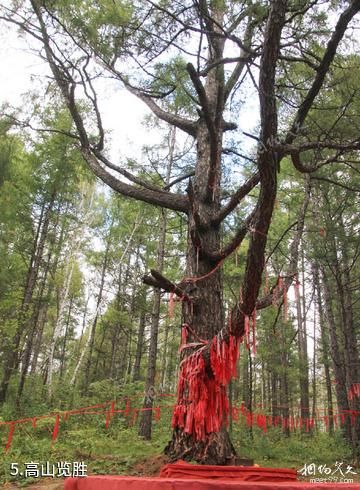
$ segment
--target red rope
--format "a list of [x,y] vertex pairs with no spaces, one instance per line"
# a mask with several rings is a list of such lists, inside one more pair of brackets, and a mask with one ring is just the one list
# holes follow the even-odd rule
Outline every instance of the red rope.
[[225,259],[225,256],[224,258],[220,260],[212,270],[206,274],[202,276],[196,277],[187,277],[183,278],[181,282],[190,282],[194,283],[205,279],[209,277],[216,272],[216,271],[223,263]]

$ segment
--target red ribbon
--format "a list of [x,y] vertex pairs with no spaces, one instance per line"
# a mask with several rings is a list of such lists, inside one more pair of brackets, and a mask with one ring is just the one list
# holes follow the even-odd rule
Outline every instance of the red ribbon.
[[11,446],[13,436],[15,427],[15,422],[11,422],[9,431],[7,443],[5,449],[5,453],[7,453]]
[[59,429],[60,417],[59,413],[58,415],[57,413],[55,420],[52,436],[52,442],[55,442],[57,438]]

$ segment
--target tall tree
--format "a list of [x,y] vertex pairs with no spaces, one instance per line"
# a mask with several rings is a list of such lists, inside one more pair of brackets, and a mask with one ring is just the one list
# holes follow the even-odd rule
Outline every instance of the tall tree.
[[[326,132],[314,138],[305,125],[309,114],[317,111],[315,103],[321,91],[326,89],[327,76],[343,39],[360,7],[358,0],[337,7],[333,30],[327,26],[325,13],[314,2],[296,3],[284,0],[275,0],[269,3],[201,1],[158,5],[146,0],[131,4],[105,2],[95,8],[91,2],[75,2],[70,9],[67,1],[51,3],[29,0],[20,6],[4,7],[2,17],[19,26],[42,44],[41,55],[45,57],[74,121],[75,129],[68,135],[78,141],[84,159],[96,175],[115,190],[123,195],[186,214],[188,221],[188,241],[186,275],[192,279],[175,284],[154,270],[146,283],[176,293],[183,301],[183,320],[194,348],[183,349],[183,366],[191,366],[187,356],[197,359],[198,371],[196,377],[189,368],[182,382],[183,391],[173,423],[175,432],[167,451],[173,459],[182,458],[217,464],[225,463],[234,456],[234,450],[223,424],[226,418],[226,386],[229,379],[219,377],[214,364],[222,365],[221,356],[211,361],[211,345],[227,345],[243,336],[253,311],[273,303],[273,294],[258,300],[262,277],[266,244],[277,192],[277,176],[284,158],[289,155],[295,168],[301,173],[315,173],[323,166],[342,159],[347,152],[360,147],[359,138],[330,138]],[[178,128],[196,140],[192,174],[185,192],[173,192],[144,177],[141,172],[130,172],[124,164],[117,166],[108,157],[96,83],[102,73],[114,79],[146,104],[157,117]],[[245,154],[245,158],[253,162],[253,174],[223,201],[226,184],[224,177],[227,164],[226,154],[242,154],[235,145],[225,146],[228,131],[236,131],[238,125],[226,119],[239,116],[230,110],[231,101],[240,98],[252,83],[258,92],[259,112],[259,130],[244,134],[257,144],[257,155]],[[223,306],[221,264],[242,242],[249,233],[245,272],[242,281],[242,295],[225,325]],[[211,394],[215,383],[218,388],[214,404],[224,403],[224,421],[216,417],[205,425],[205,414],[211,398],[190,400],[185,393],[195,384],[202,383],[203,389]],[[247,215],[230,236],[222,242],[222,226],[241,201],[249,203]],[[184,107],[193,109],[173,114],[162,101],[173,97],[186,94]],[[162,75],[158,69],[177,51],[176,67],[169,76]],[[272,292],[289,287],[298,261],[292,258],[290,270],[281,287],[271,288]],[[288,67],[298,65],[309,71],[309,77],[299,80]],[[248,196],[259,185],[255,205]],[[238,131],[238,145],[245,146]],[[83,110],[92,108],[92,118]],[[125,73],[124,66],[130,66],[130,72]]]

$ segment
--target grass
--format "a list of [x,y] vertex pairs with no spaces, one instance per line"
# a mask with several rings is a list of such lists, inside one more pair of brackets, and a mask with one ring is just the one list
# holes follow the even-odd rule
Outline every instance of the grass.
[[[11,449],[2,459],[0,465],[0,484],[15,483],[19,486],[25,486],[39,479],[10,475],[10,463],[17,463],[20,471],[24,472],[26,463],[35,462],[41,464],[49,461],[49,463],[83,461],[87,466],[88,474],[147,474],[156,469],[154,461],[161,456],[163,449],[171,436],[170,422],[171,418],[170,410],[163,411],[160,420],[153,423],[153,436],[151,441],[145,441],[137,436],[137,424],[133,425],[121,415],[115,415],[108,429],[105,428],[105,416],[89,415],[73,417],[61,422],[57,441],[52,445],[51,438],[54,420],[40,420],[35,430],[30,423],[16,427]],[[252,458],[259,466],[301,469],[306,464],[313,463],[317,465],[324,464],[333,467],[336,461],[351,462],[351,453],[338,432],[332,437],[325,433],[319,433],[313,436],[296,433],[287,438],[282,435],[280,430],[273,428],[264,434],[262,430],[254,427],[252,439],[247,428],[240,423],[233,423],[232,440],[240,456]],[[8,431],[1,428],[0,433],[2,446],[5,447]]]

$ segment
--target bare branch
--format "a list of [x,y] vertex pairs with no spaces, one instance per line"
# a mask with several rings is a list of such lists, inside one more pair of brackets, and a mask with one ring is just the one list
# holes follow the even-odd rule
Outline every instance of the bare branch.
[[191,301],[191,299],[185,292],[185,291],[162,275],[161,273],[151,268],[151,276],[143,276],[143,282],[148,285],[159,288],[165,291],[176,294],[180,298],[185,301]]
[[360,10],[360,2],[357,0],[353,0],[347,8],[343,11],[338,20],[332,35],[328,43],[324,54],[319,64],[315,78],[312,85],[300,106],[285,139],[285,143],[289,144],[295,139],[307,116],[312,105],[322,86],[331,64],[336,54],[338,46],[341,41],[350,22],[353,18]]
[[327,182],[333,185],[335,185],[343,188],[352,192],[359,193],[360,193],[360,188],[354,188],[347,185],[343,183],[329,179],[325,177],[316,176],[312,175],[311,178],[311,180],[315,180]]
[[191,171],[185,174],[178,177],[168,184],[162,188],[165,190],[167,190],[169,189],[173,186],[182,181],[195,175],[195,170],[191,170]]

